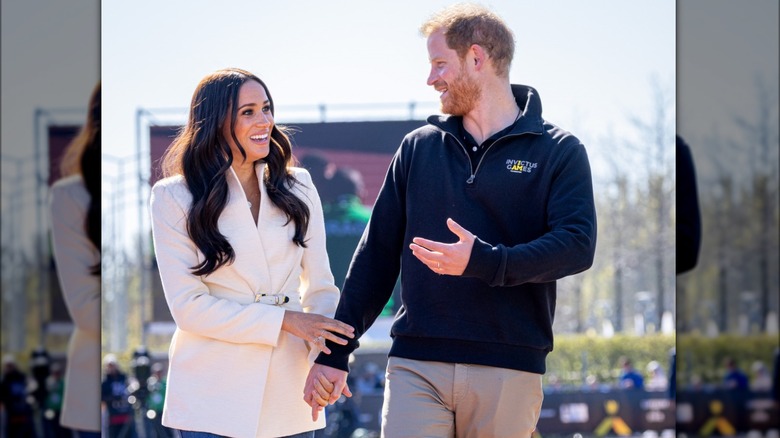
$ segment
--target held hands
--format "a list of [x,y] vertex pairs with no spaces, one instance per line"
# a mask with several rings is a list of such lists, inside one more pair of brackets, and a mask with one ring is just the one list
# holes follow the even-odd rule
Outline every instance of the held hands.
[[415,237],[410,247],[414,256],[436,273],[457,276],[462,275],[469,261],[471,252],[475,239],[474,235],[450,218],[447,221],[447,227],[460,239],[456,242],[450,244],[437,242],[419,237]]
[[326,354],[330,354],[331,350],[326,347],[326,339],[340,345],[346,345],[348,341],[334,334],[337,333],[349,338],[354,338],[354,328],[340,321],[317,314],[286,310],[284,316],[281,329],[293,335],[310,342],[314,346]]
[[342,394],[350,398],[352,394],[346,382],[348,373],[342,370],[315,363],[309,372],[304,389],[304,401],[312,407],[312,420],[316,421],[321,410],[329,404],[333,404],[339,399]]

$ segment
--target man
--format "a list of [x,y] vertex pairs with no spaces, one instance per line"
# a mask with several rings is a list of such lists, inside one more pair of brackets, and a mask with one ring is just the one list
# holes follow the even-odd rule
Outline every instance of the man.
[[621,370],[618,380],[618,386],[622,389],[631,389],[644,390],[644,377],[637,371],[636,371],[630,359],[626,357],[620,357],[619,362]]
[[747,374],[740,369],[735,359],[731,357],[726,357],[724,360],[724,364],[726,371],[723,380],[723,385],[728,389],[744,391],[748,390],[749,386],[749,380]]
[[[440,93],[442,111],[449,117],[431,116],[427,125],[407,134],[393,159],[364,234],[352,260],[335,317],[355,327],[357,338],[371,325],[390,296],[400,270],[402,306],[392,327],[393,344],[389,353],[381,433],[388,437],[435,436],[531,436],[542,404],[541,376],[545,371],[545,358],[553,346],[552,325],[555,305],[556,280],[591,267],[596,241],[596,222],[590,169],[585,149],[576,137],[542,119],[539,95],[532,87],[510,84],[508,74],[514,50],[513,34],[498,16],[476,5],[455,5],[444,10],[423,24],[431,67],[427,83]],[[329,343],[330,355],[320,354],[308,377],[304,396],[316,417],[320,401],[315,394],[330,393],[330,403],[351,392],[345,385],[349,355],[359,344],[352,339],[346,347]],[[320,384],[322,376],[334,384],[331,391]]]

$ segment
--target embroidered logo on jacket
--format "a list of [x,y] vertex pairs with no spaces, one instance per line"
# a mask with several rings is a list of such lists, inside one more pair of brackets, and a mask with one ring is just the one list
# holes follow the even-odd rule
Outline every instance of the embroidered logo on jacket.
[[521,160],[517,160],[507,159],[506,162],[507,168],[510,172],[517,173],[531,173],[533,169],[537,168],[538,163]]

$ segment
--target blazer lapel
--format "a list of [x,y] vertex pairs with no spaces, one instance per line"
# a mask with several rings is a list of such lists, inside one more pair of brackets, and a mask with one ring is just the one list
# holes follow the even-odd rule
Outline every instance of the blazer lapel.
[[296,267],[300,266],[300,262],[302,255],[302,248],[296,245],[292,240],[295,230],[294,222],[287,223],[287,215],[274,206],[268,195],[264,181],[265,164],[256,167],[260,183],[261,199],[257,227],[267,263],[271,273],[271,286],[273,293],[283,293],[290,292],[287,288],[288,280],[297,272]]
[[248,206],[245,194],[236,174],[231,166],[227,176],[229,195],[228,202],[219,220],[219,229],[228,239],[235,252],[235,260],[232,266],[236,274],[247,283],[252,294],[266,292],[270,283],[271,275],[266,257],[266,252],[262,240],[259,235]]

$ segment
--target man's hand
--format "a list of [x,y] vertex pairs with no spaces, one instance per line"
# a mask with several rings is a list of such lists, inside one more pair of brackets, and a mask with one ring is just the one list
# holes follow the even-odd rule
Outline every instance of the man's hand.
[[348,397],[353,396],[347,385],[346,381],[348,373],[346,371],[315,363],[310,370],[306,380],[304,391],[304,401],[312,407],[312,421],[318,420],[319,411],[329,404],[333,404],[339,399],[342,394]]
[[475,238],[474,235],[450,218],[447,221],[447,226],[459,239],[457,242],[449,244],[434,241],[418,237],[413,238],[413,242],[410,246],[414,256],[436,273],[457,276],[462,275],[469,261]]

